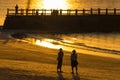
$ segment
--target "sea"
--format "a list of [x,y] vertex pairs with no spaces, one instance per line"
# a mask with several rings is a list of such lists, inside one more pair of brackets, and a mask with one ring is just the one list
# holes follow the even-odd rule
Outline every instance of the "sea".
[[[0,40],[5,40],[5,43],[7,40],[7,42],[11,40],[19,40],[33,45],[45,47],[53,49],[59,49],[61,48],[66,51],[70,51],[71,52],[73,50],[77,50],[75,51],[84,53],[92,52],[109,53],[112,54],[120,54],[120,34],[119,32],[103,33],[98,32],[84,33],[70,33],[60,34],[43,32],[33,31],[27,31],[21,30],[23,31],[18,30],[20,31],[10,30],[1,30],[0,35]],[[20,37],[22,33],[22,36],[26,35],[27,36],[23,38],[19,38],[19,35]],[[14,37],[13,34],[18,35],[17,37]]]
[[[36,39],[37,40],[35,41],[40,40],[41,43],[43,42],[43,44],[40,44],[41,46],[45,46],[47,47],[56,49],[63,48],[64,50],[71,51],[75,49],[76,50],[79,52],[86,52],[90,51],[97,52],[109,53],[120,54],[120,33],[116,32],[118,33],[114,32],[108,33],[100,33],[94,32],[92,33],[79,33],[63,34],[37,34],[37,36],[33,35]],[[39,41],[38,44],[36,45],[40,45],[39,44]]]

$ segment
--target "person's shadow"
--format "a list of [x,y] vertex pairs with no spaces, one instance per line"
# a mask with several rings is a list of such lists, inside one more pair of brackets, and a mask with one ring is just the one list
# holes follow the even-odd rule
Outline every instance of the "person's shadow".
[[58,72],[58,80],[65,80],[62,74],[63,73]]
[[80,78],[77,72],[76,74],[74,73],[72,73],[72,76],[73,80],[80,80]]

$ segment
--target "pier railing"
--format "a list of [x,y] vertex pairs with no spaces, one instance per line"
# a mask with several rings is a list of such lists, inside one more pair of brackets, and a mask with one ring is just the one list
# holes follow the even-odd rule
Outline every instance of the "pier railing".
[[105,8],[107,9],[103,9],[97,8],[99,9],[94,9],[90,8],[92,9],[83,9],[79,10],[75,9],[76,10],[69,9],[65,10],[61,9],[58,10],[54,9],[48,9],[50,10],[46,9],[7,9],[7,16],[43,16],[41,15],[49,16],[53,15],[54,16],[80,16],[95,15],[120,15],[120,9],[116,9],[116,8],[111,9]]

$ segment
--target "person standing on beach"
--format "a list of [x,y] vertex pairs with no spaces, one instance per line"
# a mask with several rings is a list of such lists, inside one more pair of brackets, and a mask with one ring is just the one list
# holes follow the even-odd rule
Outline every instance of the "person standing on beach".
[[58,73],[60,69],[60,72],[62,72],[61,67],[62,69],[62,62],[64,54],[62,48],[60,48],[58,54],[57,60],[58,62],[57,67],[57,71]]
[[72,73],[74,73],[74,66],[76,69],[76,73],[78,73],[78,66],[77,68],[78,64],[77,57],[78,57],[76,53],[76,50],[73,50],[71,56],[71,61]]

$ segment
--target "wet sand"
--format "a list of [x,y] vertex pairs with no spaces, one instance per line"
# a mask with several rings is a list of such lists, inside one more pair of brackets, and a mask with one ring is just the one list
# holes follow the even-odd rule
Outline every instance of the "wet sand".
[[[70,57],[71,52],[64,51],[64,56],[63,65],[62,67],[63,73],[58,73],[56,72],[56,68],[57,60],[56,62],[57,54],[58,50],[52,49],[47,48],[34,45],[19,41],[15,40],[10,40],[5,43],[5,41],[4,40],[0,40],[0,80],[119,80],[120,76],[119,77],[120,71],[120,55],[116,54],[106,54],[98,52],[97,51],[97,55],[92,54],[94,53],[85,54],[87,53],[83,51],[79,53],[78,51],[78,56],[79,66],[78,64],[79,69],[78,74],[71,74]],[[114,57],[112,56],[118,56],[116,57],[112,58]],[[106,57],[106,55],[108,56],[110,57]],[[98,56],[101,55],[103,56]]]

